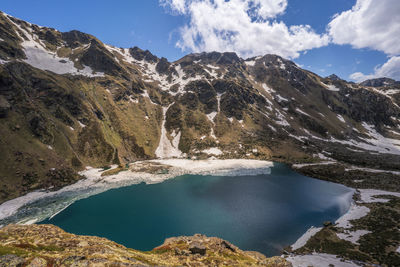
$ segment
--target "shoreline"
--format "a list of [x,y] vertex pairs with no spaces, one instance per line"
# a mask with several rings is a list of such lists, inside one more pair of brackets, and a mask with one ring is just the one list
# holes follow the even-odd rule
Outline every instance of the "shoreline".
[[[32,223],[46,219],[51,217],[76,201],[94,195],[116,188],[142,183],[150,184],[159,183],[185,174],[222,176],[220,175],[233,176],[248,175],[269,174],[274,163],[270,161],[242,159],[228,159],[224,160],[218,159],[197,160],[177,159],[161,159],[159,160],[138,161],[129,165],[130,169],[124,170],[116,174],[107,176],[101,176],[105,172],[116,169],[118,165],[113,165],[111,169],[105,170],[98,168],[86,167],[86,170],[80,172],[85,178],[73,184],[64,187],[56,191],[38,190],[5,202],[0,205],[0,228],[9,223],[26,224]],[[41,215],[28,213],[33,211],[29,206],[40,201],[45,209]],[[166,173],[155,173],[147,172],[155,165],[158,167],[163,166],[169,171]],[[136,167],[139,171],[133,171]]]
[[[389,196],[400,197],[400,193],[373,189],[357,189],[354,193],[357,199],[353,200],[350,207],[346,213],[345,213],[333,223],[333,226],[341,231],[336,234],[339,239],[351,242],[356,245],[359,245],[359,240],[361,236],[368,234],[373,232],[366,229],[351,229],[355,226],[351,221],[355,221],[363,218],[373,211],[364,204],[377,203],[386,203],[391,200],[383,196]],[[303,254],[304,253],[296,253],[297,250],[307,246],[307,242],[315,235],[324,229],[324,227],[317,227],[313,226],[306,231],[294,244],[290,246],[293,251],[288,254],[290,255],[281,255],[295,266],[306,266],[310,265],[319,266],[323,264],[341,263],[345,266],[355,267],[359,266],[356,261],[344,259],[336,255],[316,252]],[[400,245],[397,252],[400,253]]]
[[[213,158],[205,160],[167,159],[140,161],[129,165],[130,169],[122,171],[116,174],[108,176],[102,176],[103,173],[118,168],[116,164],[110,169],[106,170],[88,167],[79,173],[87,177],[74,184],[65,187],[57,191],[50,192],[44,190],[32,192],[20,197],[7,201],[0,205],[0,228],[8,224],[6,221],[5,225],[2,220],[15,216],[24,207],[41,200],[53,200],[59,197],[62,201],[54,205],[52,209],[47,209],[40,218],[27,217],[17,222],[19,224],[32,224],[47,218],[51,218],[61,212],[77,200],[89,197],[106,191],[112,189],[141,183],[143,182],[147,184],[159,183],[172,178],[187,174],[232,176],[266,174],[270,173],[274,163],[270,161],[241,159],[230,159],[222,160]],[[361,204],[365,203],[386,202],[390,200],[379,198],[373,198],[374,195],[391,195],[400,197],[400,193],[373,189],[356,189],[348,187],[355,190],[350,195],[359,194],[360,200],[352,200],[350,206],[334,223],[335,226],[347,229],[351,228],[350,220],[358,219],[367,215],[371,210]],[[331,254],[320,253],[304,254],[297,254],[294,252],[287,255],[281,255],[288,260],[299,265],[305,260],[316,263],[321,263],[324,259],[330,262],[334,259],[340,260],[341,258]],[[290,246],[294,251],[301,248],[306,245],[307,241],[324,228],[322,227],[314,226],[309,229]],[[353,232],[345,229],[345,233],[337,237],[352,242],[356,242],[360,237],[369,232],[364,230]],[[168,173],[152,173],[143,171],[143,164],[149,172],[153,165],[165,167],[168,169]],[[132,167],[137,167],[140,171],[134,173]],[[346,261],[351,267],[352,261]],[[296,172],[296,167],[291,169]]]

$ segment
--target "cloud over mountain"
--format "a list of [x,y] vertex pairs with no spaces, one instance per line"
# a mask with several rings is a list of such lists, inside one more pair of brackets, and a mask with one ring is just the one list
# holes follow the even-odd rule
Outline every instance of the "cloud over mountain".
[[277,16],[284,13],[288,4],[287,0],[233,0],[229,1],[219,0],[159,0],[163,6],[170,8],[173,12],[187,16],[189,18],[189,22],[179,29],[180,34],[180,38],[176,45],[184,50],[190,50],[195,52],[206,51],[234,51],[243,57],[250,57],[269,53],[276,54],[289,58],[295,58],[299,56],[300,52],[324,46],[329,43],[329,37],[326,35],[321,35],[317,33],[308,25],[299,25],[287,26],[284,22],[275,20]]

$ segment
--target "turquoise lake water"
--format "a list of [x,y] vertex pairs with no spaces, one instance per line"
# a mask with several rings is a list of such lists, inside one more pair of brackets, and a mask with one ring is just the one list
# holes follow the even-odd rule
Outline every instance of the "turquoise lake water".
[[77,201],[51,219],[41,222],[54,224],[71,233],[105,237],[128,247],[141,250],[149,250],[162,244],[165,238],[200,233],[209,236],[216,236],[228,240],[242,249],[258,251],[268,256],[280,255],[282,248],[294,243],[310,226],[319,226],[326,220],[334,221],[348,209],[352,190],[341,185],[309,178],[294,172],[284,165],[276,162],[269,175],[227,177],[223,176],[211,176],[185,175],[168,180],[162,183],[149,185],[141,184],[115,189]]

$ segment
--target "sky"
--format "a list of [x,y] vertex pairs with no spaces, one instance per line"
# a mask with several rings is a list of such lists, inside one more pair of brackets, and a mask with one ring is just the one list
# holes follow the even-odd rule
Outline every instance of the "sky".
[[112,0],[85,0],[53,1],[47,0],[0,0],[0,10],[8,14],[35,24],[55,28],[61,31],[78,30],[94,35],[105,43],[119,47],[137,47],[150,50],[153,54],[174,61],[189,53],[207,51],[232,51],[245,58],[267,54],[276,54],[293,61],[303,68],[314,72],[324,77],[333,73],[344,79],[358,82],[366,79],[386,76],[400,81],[400,0]]

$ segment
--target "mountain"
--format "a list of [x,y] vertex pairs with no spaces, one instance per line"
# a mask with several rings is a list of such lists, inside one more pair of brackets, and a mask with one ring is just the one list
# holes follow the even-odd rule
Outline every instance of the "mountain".
[[377,87],[390,86],[400,86],[400,82],[389,78],[384,77],[382,78],[371,79],[361,82],[360,85],[365,86]]
[[331,80],[332,81],[336,81],[343,80],[335,74],[332,74],[326,77],[326,78]]
[[[382,89],[367,85],[350,83],[334,77],[324,78],[301,68],[293,62],[276,55],[267,55],[244,59],[233,53],[204,53],[190,54],[174,62],[159,58],[148,51],[137,48],[119,48],[104,44],[94,36],[77,31],[63,32],[35,25],[1,13],[0,18],[0,171],[0,202],[42,188],[53,190],[82,179],[78,172],[88,166],[99,167],[161,157],[179,157],[202,158],[213,156],[224,158],[257,158],[289,163],[314,163],[329,160],[334,170],[328,174],[321,168],[299,170],[315,177],[337,181],[353,186],[369,186],[372,182],[375,187],[400,191],[399,184],[390,182],[391,177],[374,180],[368,179],[355,185],[353,174],[347,172],[349,165],[387,170],[400,170],[400,91],[398,87]],[[364,172],[366,178],[371,173]]]

